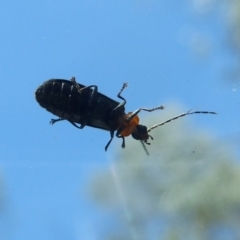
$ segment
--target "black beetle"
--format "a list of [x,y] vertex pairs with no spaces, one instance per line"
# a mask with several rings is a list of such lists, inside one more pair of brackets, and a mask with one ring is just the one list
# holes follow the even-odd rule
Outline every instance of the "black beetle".
[[201,111],[187,112],[157,124],[149,128],[143,125],[137,124],[139,123],[139,119],[137,115],[141,110],[151,112],[160,109],[165,109],[161,106],[152,109],[140,108],[133,112],[125,113],[125,108],[126,100],[121,95],[122,91],[127,87],[127,83],[124,83],[122,88],[118,94],[117,97],[124,101],[120,103],[98,92],[98,87],[95,85],[85,86],[76,82],[75,77],[72,77],[70,81],[62,79],[51,79],[43,83],[35,92],[37,102],[48,111],[59,117],[58,119],[53,119],[49,122],[53,124],[59,121],[67,120],[76,127],[81,129],[85,126],[88,126],[105,130],[110,131],[111,138],[105,147],[106,152],[114,136],[114,132],[116,131],[116,137],[122,138],[122,148],[125,148],[125,138],[131,134],[134,139],[139,140],[143,143],[150,144],[148,141],[149,138],[154,139],[148,133],[153,129],[166,123],[184,116],[197,113],[212,114],[216,114],[215,112]]

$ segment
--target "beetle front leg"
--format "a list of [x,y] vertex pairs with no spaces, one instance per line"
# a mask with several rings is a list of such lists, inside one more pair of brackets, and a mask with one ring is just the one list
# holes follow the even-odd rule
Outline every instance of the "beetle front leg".
[[[110,131],[110,134],[111,138],[105,147],[105,150],[106,152],[114,136],[114,131]],[[116,133],[116,137],[121,138],[122,138],[122,148],[125,148],[125,138],[118,133],[118,130]]]
[[125,137],[121,136],[117,136],[118,138],[122,138],[122,148],[125,148]]
[[120,135],[119,131],[116,132],[116,137],[121,138],[122,138],[122,148],[125,148],[125,137]]
[[161,105],[161,106],[154,108],[150,109],[144,108],[140,108],[132,113],[127,119],[127,121],[129,121],[136,116],[139,112],[143,110],[144,111],[152,112],[153,111],[161,109],[161,110],[164,109],[164,106]]

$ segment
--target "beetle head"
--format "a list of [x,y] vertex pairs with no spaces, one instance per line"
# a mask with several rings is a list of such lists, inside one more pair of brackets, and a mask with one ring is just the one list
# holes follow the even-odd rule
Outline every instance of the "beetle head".
[[134,132],[132,132],[132,137],[137,140],[140,140],[147,144],[151,144],[146,141],[150,138],[153,140],[153,137],[152,136],[148,134],[147,127],[143,125],[137,125]]

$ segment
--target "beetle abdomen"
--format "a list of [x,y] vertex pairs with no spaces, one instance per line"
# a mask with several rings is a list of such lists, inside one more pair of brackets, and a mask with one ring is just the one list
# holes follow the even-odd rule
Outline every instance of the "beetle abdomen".
[[[43,83],[35,92],[37,102],[44,108],[48,111],[64,119],[74,122],[82,123],[84,120],[84,116],[88,114],[89,109],[87,100],[92,90],[84,91],[80,94],[77,89],[72,82],[64,80],[56,80],[52,79]],[[85,86],[80,85],[81,88]]]

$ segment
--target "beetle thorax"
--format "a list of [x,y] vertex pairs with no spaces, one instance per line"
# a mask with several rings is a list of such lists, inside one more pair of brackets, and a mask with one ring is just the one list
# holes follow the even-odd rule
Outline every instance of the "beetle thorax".
[[123,115],[119,123],[119,128],[118,128],[120,131],[120,135],[124,137],[126,137],[130,135],[135,131],[136,131],[136,126],[138,125],[139,121],[139,117],[137,115],[132,118],[133,119],[128,120],[132,113],[133,112],[129,112],[128,114]]

